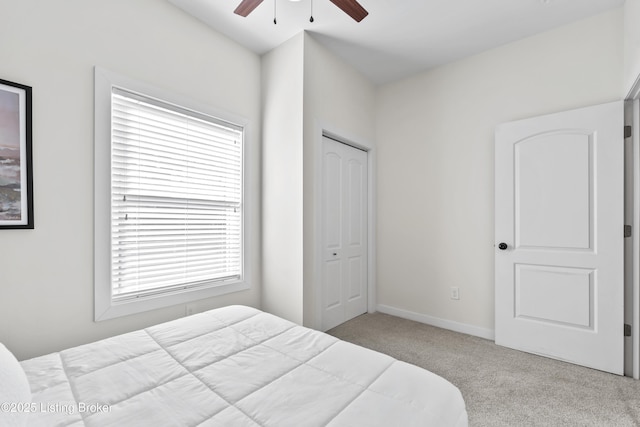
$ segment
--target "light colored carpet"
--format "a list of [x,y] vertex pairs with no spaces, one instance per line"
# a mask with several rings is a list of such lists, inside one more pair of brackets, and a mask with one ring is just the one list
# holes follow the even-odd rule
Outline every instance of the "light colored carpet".
[[438,328],[380,313],[362,315],[327,332],[342,339],[392,356],[396,358],[422,367],[447,379],[459,388],[465,400],[471,426],[640,426],[640,381],[614,375],[497,346],[491,341]]

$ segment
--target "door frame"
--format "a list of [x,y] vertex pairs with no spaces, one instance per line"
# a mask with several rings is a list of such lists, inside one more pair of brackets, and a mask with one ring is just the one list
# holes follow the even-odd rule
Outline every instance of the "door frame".
[[626,171],[627,176],[624,181],[632,183],[625,191],[625,199],[632,204],[632,238],[630,252],[626,257],[631,259],[630,283],[625,283],[625,294],[630,296],[632,303],[625,305],[625,319],[630,319],[632,330],[630,341],[624,343],[632,348],[625,351],[627,355],[631,355],[631,363],[625,363],[625,375],[640,379],[640,100],[640,99],[640,75],[625,98],[625,125],[632,126],[631,148],[625,147],[626,151],[631,153],[632,157],[630,170]]
[[311,294],[313,295],[313,324],[307,325],[320,330],[322,326],[322,264],[323,260],[322,253],[322,235],[323,213],[322,204],[323,138],[327,137],[340,143],[348,145],[366,152],[368,168],[367,209],[367,231],[368,235],[367,254],[367,312],[372,313],[376,311],[376,302],[375,247],[376,243],[375,228],[375,208],[376,202],[375,198],[376,190],[375,151],[373,143],[367,139],[350,133],[329,124],[317,121],[314,127],[313,148],[314,163],[313,220],[313,273]]

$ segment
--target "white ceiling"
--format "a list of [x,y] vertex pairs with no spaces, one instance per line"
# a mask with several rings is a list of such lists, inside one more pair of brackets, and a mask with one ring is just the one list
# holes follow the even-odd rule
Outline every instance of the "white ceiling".
[[[216,30],[259,54],[265,53],[304,30],[308,31],[320,42],[370,78],[373,83],[380,84],[400,79],[419,72],[571,22],[585,18],[622,5],[625,0],[358,0],[370,13],[362,22],[357,23],[328,0],[301,0],[297,2],[286,0],[266,0],[245,18],[232,13],[241,0],[167,0],[204,22]],[[273,24],[274,4],[277,8],[277,25]],[[309,22],[312,1],[314,22]]]

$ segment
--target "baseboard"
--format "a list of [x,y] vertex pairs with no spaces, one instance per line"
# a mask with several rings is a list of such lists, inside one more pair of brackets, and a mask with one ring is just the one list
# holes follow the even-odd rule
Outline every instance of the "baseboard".
[[483,328],[467,324],[439,318],[389,306],[378,304],[376,308],[379,312],[422,323],[441,328],[479,337],[493,341],[495,340],[495,333],[493,329]]

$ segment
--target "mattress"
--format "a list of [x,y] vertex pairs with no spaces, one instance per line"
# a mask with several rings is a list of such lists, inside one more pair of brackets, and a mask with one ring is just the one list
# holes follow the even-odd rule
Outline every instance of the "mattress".
[[294,426],[467,426],[467,417],[464,401],[458,389],[446,380],[430,372],[380,353],[357,346],[249,307],[231,306],[202,313],[100,341],[21,362],[30,385],[32,398],[28,418],[30,426]]

